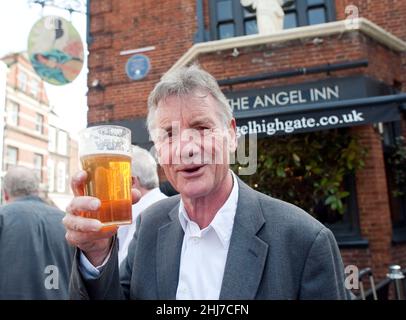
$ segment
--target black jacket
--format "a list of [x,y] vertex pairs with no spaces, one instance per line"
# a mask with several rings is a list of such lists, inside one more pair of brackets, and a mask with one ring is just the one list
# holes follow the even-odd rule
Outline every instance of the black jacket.
[[0,207],[0,299],[68,299],[68,285],[74,249],[69,246],[65,239],[65,229],[61,221],[64,215],[59,209],[49,206],[38,197],[32,196],[19,198],[12,203]]

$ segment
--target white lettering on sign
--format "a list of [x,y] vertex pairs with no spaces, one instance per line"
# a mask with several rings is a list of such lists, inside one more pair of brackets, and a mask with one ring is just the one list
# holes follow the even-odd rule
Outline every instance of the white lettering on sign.
[[245,96],[228,99],[228,104],[232,107],[233,111],[240,111],[272,107],[278,107],[291,105],[304,104],[314,102],[318,102],[327,101],[340,98],[340,89],[338,85],[333,86],[325,86],[317,88],[312,88],[305,90],[298,90],[282,91],[275,93],[258,95],[256,96]]

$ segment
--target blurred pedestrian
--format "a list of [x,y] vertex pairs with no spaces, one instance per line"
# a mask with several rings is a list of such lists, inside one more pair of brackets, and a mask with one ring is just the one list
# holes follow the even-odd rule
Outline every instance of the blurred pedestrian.
[[167,196],[160,191],[157,169],[157,164],[154,158],[148,151],[137,146],[133,146],[132,151],[132,162],[131,166],[132,174],[132,187],[138,189],[141,194],[141,200],[132,206],[132,224],[130,225],[120,227],[117,234],[119,242],[119,266],[127,255],[129,244],[133,238],[136,227],[136,220],[140,213],[157,201],[167,198]]
[[4,193],[7,204],[0,208],[0,299],[68,299],[68,287],[73,255],[73,248],[69,246],[65,238],[65,231],[61,221],[65,214],[58,209],[47,204],[38,196],[39,188],[39,181],[34,170],[23,167],[12,167],[4,177]]

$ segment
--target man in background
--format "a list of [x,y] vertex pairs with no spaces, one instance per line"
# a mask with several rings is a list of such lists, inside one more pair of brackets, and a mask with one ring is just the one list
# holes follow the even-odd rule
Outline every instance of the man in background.
[[136,220],[140,213],[157,201],[167,198],[168,197],[159,190],[159,180],[157,170],[157,164],[154,158],[148,151],[137,146],[133,146],[132,151],[132,162],[131,166],[132,174],[132,187],[138,189],[141,194],[141,200],[132,206],[132,225],[122,226],[118,229],[119,251],[119,266],[127,255],[129,244],[133,238],[136,227]]
[[47,204],[38,196],[39,186],[39,180],[34,171],[24,167],[12,167],[4,177],[4,193],[7,204],[0,208],[0,299],[68,299],[68,287],[73,255],[73,248],[68,245],[65,238],[65,231],[61,221],[65,214],[58,209]]

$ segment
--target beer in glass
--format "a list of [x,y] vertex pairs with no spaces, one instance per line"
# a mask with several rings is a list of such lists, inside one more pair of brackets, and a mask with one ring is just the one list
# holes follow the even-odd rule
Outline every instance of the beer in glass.
[[101,206],[97,212],[83,212],[83,217],[98,219],[106,226],[111,225],[116,225],[131,224],[132,220],[131,179],[131,131],[124,127],[109,125],[104,125],[87,128],[80,133],[79,142],[79,154],[83,170],[87,172],[87,179],[85,189],[85,195],[98,198],[101,202]]

